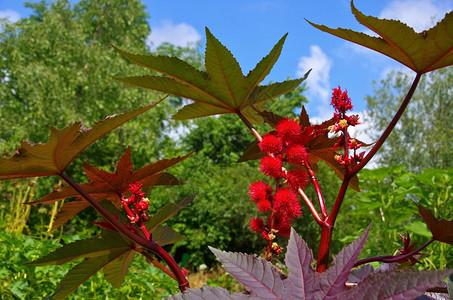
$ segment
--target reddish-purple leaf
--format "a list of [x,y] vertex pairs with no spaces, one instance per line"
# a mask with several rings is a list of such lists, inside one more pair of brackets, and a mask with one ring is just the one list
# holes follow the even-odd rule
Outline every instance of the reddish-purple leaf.
[[167,297],[166,300],[210,300],[217,299],[228,300],[257,299],[261,299],[256,297],[252,297],[248,295],[239,293],[232,293],[223,288],[219,287],[214,287],[205,286],[199,289],[189,289],[182,293],[181,293]]
[[0,158],[0,180],[57,175],[61,174],[74,159],[86,148],[109,132],[126,122],[150,109],[158,103],[138,108],[122,114],[111,116],[95,124],[92,128],[84,129],[81,122],[77,122],[62,129],[58,129],[54,127],[50,127],[51,132],[48,142],[44,144],[33,144],[25,142],[21,142],[21,147],[17,150],[15,155],[8,159]]
[[351,0],[351,9],[358,22],[375,32],[380,37],[373,37],[363,33],[341,28],[333,29],[323,25],[319,25],[309,22],[313,26],[323,31],[358,44],[381,53],[399,62],[418,73],[422,74],[436,69],[445,67],[453,64],[453,13],[446,14],[444,18],[433,27],[420,33],[415,32],[414,29],[399,21],[393,20],[381,19],[365,15],[355,8]]
[[288,277],[284,282],[286,294],[284,298],[291,299],[310,299],[312,292],[314,283],[317,276],[316,272],[311,266],[313,259],[313,254],[301,237],[300,237],[292,227],[285,259],[286,266],[289,270]]
[[211,247],[209,247],[210,249],[222,263],[223,268],[245,286],[252,296],[260,297],[263,299],[281,299],[284,292],[284,288],[281,274],[271,263],[260,258],[256,258],[252,256],[241,253],[224,252]]
[[[111,173],[97,168],[84,162],[84,170],[87,176],[92,181],[79,185],[98,202],[105,199],[109,200],[119,208],[121,205],[120,196],[127,191],[130,183],[140,182],[144,188],[163,185],[177,185],[182,184],[172,175],[162,171],[176,164],[190,156],[192,153],[172,159],[164,159],[146,166],[140,169],[133,171],[133,164],[131,160],[131,150],[129,146],[126,151],[119,160],[115,172]],[[66,203],[60,208],[53,225],[53,230],[65,223],[81,211],[89,206],[88,202],[80,198],[74,201]],[[71,186],[67,186],[60,191],[55,191],[42,198],[27,204],[50,203],[73,197],[81,197]]]
[[325,272],[320,274],[319,277],[317,290],[315,296],[322,298],[335,295],[345,290],[345,282],[347,282],[350,272],[354,265],[359,255],[362,250],[369,232],[371,225],[369,225],[362,235],[356,240],[342,250],[334,259],[331,265]]
[[422,270],[424,271],[410,270],[399,271],[397,270],[392,270],[385,272],[377,272],[367,277],[356,286],[338,295],[336,299],[354,300],[357,299],[382,300],[380,299],[397,300],[413,299],[423,294],[428,288],[435,286],[444,278],[453,272],[453,270],[438,270],[432,271]]
[[423,219],[426,223],[432,234],[434,239],[439,241],[453,245],[453,220],[449,221],[442,219],[437,219],[430,210],[426,209],[423,206],[419,205],[418,206],[419,211]]

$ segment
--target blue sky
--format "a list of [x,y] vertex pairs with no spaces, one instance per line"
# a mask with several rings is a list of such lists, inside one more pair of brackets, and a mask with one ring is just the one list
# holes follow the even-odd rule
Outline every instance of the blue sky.
[[[366,28],[359,24],[351,13],[349,0],[319,0],[315,1],[303,0],[240,0],[218,1],[208,0],[186,1],[149,1],[143,1],[150,16],[149,22],[152,30],[149,40],[154,47],[165,40],[180,45],[198,41],[205,43],[204,27],[208,27],[217,38],[232,51],[246,74],[262,58],[285,33],[289,33],[279,61],[265,81],[281,81],[289,77],[296,78],[312,67],[313,70],[307,81],[309,103],[306,108],[311,117],[325,119],[330,117],[331,111],[328,105],[332,88],[339,86],[348,90],[357,113],[366,110],[364,96],[373,92],[372,80],[381,80],[393,68],[401,68],[399,64],[386,57],[324,33],[310,26],[304,19],[334,28],[343,27],[366,32]],[[453,0],[387,0],[375,1],[355,0],[355,6],[365,14],[400,20],[412,26],[418,31],[431,27],[449,11],[453,9]],[[7,17],[14,21],[29,14],[29,10],[23,7],[22,1],[0,0],[0,17]]]

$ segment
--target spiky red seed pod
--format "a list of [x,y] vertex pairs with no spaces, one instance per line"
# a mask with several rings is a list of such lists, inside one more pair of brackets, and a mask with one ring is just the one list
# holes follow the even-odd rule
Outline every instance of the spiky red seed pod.
[[300,145],[294,145],[285,150],[285,152],[286,158],[289,163],[296,164],[303,164],[307,156],[306,148],[304,146]]
[[302,131],[301,127],[297,121],[293,119],[286,119],[286,118],[282,120],[276,125],[276,128],[278,135],[282,140],[283,143],[293,142],[296,139],[302,134]]
[[261,232],[264,228],[264,221],[260,218],[252,218],[249,224],[252,230],[256,232]]
[[250,196],[252,201],[257,202],[264,200],[269,200],[270,197],[273,191],[271,187],[267,184],[263,182],[259,181],[250,184],[249,189],[249,193],[248,193]]
[[289,236],[291,226],[291,222],[288,216],[284,213],[280,213],[282,212],[275,214],[274,224],[274,228],[278,230],[278,233],[280,236],[287,237]]
[[271,210],[271,205],[270,201],[266,200],[263,200],[257,203],[257,207],[259,211],[265,213]]
[[309,183],[309,179],[308,175],[305,170],[301,169],[295,169],[287,172],[285,178],[287,181],[287,185],[292,189],[295,191],[299,188],[304,188]]
[[282,176],[282,168],[283,164],[282,160],[276,157],[266,156],[261,159],[261,165],[260,170],[266,175],[275,178],[281,178]]
[[265,134],[259,144],[258,144],[261,151],[266,153],[279,154],[282,150],[282,146],[283,148],[282,142],[280,138],[274,134]]
[[293,219],[298,217],[302,214],[300,205],[299,200],[296,194],[292,190],[284,188],[277,191],[275,195],[275,199],[273,207],[277,212],[283,213],[287,215],[289,219]]

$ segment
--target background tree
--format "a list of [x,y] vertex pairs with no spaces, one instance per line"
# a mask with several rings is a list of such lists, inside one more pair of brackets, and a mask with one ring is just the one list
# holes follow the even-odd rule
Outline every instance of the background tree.
[[[34,142],[47,142],[50,125],[61,128],[75,121],[83,121],[86,128],[107,116],[152,103],[165,96],[152,91],[126,86],[109,76],[141,72],[114,51],[110,44],[139,53],[149,52],[146,41],[151,31],[147,22],[148,15],[142,2],[138,0],[125,1],[111,0],[82,0],[72,6],[68,0],[59,0],[25,4],[33,9],[31,15],[13,24],[2,22],[0,33],[0,120],[0,149],[9,157],[22,139]],[[90,147],[67,170],[79,181],[86,181],[81,170],[83,160],[110,171],[128,145],[132,145],[132,153],[135,166],[140,167],[165,156],[163,147],[171,142],[168,129],[162,132],[163,125],[174,124],[168,122],[168,116],[174,112],[178,103],[166,100],[142,116],[122,126]],[[194,49],[164,45],[155,52],[179,55],[192,62],[199,60]],[[31,211],[29,226],[44,226],[48,223],[50,208],[42,207]],[[85,218],[76,218],[71,226],[66,226],[65,231],[82,232],[89,227],[82,220],[94,217],[92,210],[87,210],[91,215]],[[39,179],[34,197],[39,197],[48,192],[56,182]],[[10,194],[6,182],[1,199],[7,201]],[[33,229],[29,232],[45,231]],[[183,153],[170,153],[178,155]]]
[[[405,165],[409,170],[418,172],[424,168],[431,168],[446,169],[453,168],[452,138],[453,134],[453,103],[452,99],[453,93],[452,85],[453,81],[453,67],[448,67],[424,75],[407,110],[403,115],[398,126],[394,130],[379,153],[379,164],[385,166],[399,164]],[[386,78],[375,84],[374,95],[366,97],[368,105],[368,112],[372,121],[371,135],[375,138],[382,132],[401,102],[412,81],[412,77],[405,73],[392,71]]]

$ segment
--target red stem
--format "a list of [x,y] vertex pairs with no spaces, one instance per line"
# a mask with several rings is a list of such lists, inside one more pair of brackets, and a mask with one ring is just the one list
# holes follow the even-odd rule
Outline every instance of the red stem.
[[174,274],[150,255],[147,252],[140,248],[135,248],[132,250],[134,250],[144,256],[155,266],[171,277],[175,280],[177,280]]
[[[354,176],[366,165],[377,152],[386,140],[394,128],[404,112],[414,93],[422,74],[418,73],[417,74],[407,94],[400,107],[389,124],[373,147],[359,164],[351,170],[345,164],[345,172],[343,182],[341,186],[336,200],[331,213],[325,220],[326,226],[323,227],[318,255],[317,266],[317,271],[322,272],[327,268],[329,253],[333,227],[344,199],[350,180]],[[346,131],[345,134],[345,160],[348,153]]]
[[410,257],[417,254],[424,249],[434,241],[433,237],[431,240],[430,240],[422,246],[415,250],[403,255],[399,255],[391,256],[393,255],[372,257],[360,260],[355,263],[354,266],[355,267],[368,263],[372,262],[376,262],[393,263]]
[[327,269],[329,258],[330,247],[333,230],[333,227],[331,227],[326,224],[322,226],[321,239],[320,241],[318,254],[316,270],[319,274],[323,272]]
[[309,173],[310,177],[315,189],[317,196],[320,208],[321,210],[322,218],[324,221],[327,217],[328,216],[324,200],[319,184],[315,175],[308,162],[305,162],[305,165]]
[[177,280],[181,291],[185,291],[189,287],[189,283],[183,274],[182,271],[172,257],[159,245],[152,240],[148,240],[141,236],[129,230],[93,198],[82,188],[64,173],[60,173],[59,176],[64,180],[88,202],[92,206],[113,226],[120,232],[133,241],[141,246],[142,246],[154,253],[167,263]]
[[374,156],[381,147],[388,137],[394,128],[404,112],[412,97],[414,93],[422,75],[422,74],[418,72],[407,94],[400,107],[387,127],[381,136],[372,148],[358,165],[351,170],[350,175],[351,177],[357,174]]

